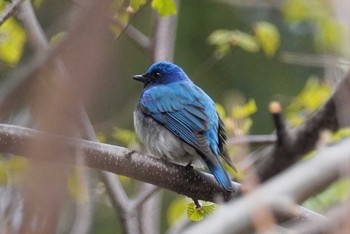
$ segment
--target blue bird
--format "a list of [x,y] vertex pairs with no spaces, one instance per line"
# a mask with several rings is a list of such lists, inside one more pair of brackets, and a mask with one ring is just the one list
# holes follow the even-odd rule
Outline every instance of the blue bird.
[[223,124],[216,110],[214,102],[204,91],[194,84],[182,69],[178,66],[169,62],[157,62],[150,66],[145,74],[132,76],[135,80],[143,82],[144,86],[134,113],[134,125],[136,133],[151,154],[158,157],[162,157],[169,161],[183,165],[191,165],[192,163],[197,166],[205,164],[218,182],[225,190],[230,191],[234,190],[230,179],[219,160],[220,155],[234,170],[235,168],[227,153],[225,146],[226,135]]

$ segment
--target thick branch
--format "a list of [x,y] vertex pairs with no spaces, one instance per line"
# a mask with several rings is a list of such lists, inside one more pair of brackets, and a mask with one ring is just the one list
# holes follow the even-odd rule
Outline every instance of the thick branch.
[[[199,233],[203,234],[208,233],[250,233],[253,229],[252,220],[258,209],[257,202],[262,205],[270,208],[280,201],[287,201],[299,203],[322,190],[329,185],[339,177],[341,169],[347,166],[350,159],[350,140],[348,139],[334,146],[326,148],[312,158],[297,165],[275,178],[266,183],[250,194],[232,202],[218,210],[216,214],[203,221],[200,225],[196,225],[184,232],[194,234]],[[324,220],[321,215],[315,222]]]
[[[25,144],[38,138],[43,139],[45,144],[51,144],[55,147],[62,147],[62,144],[72,147],[79,147],[84,153],[84,160],[87,166],[93,168],[111,172],[129,177],[161,187],[192,198],[201,200],[214,201],[221,196],[226,200],[239,196],[239,183],[232,182],[235,189],[231,192],[224,191],[217,183],[212,175],[194,170],[145,155],[138,153],[126,148],[88,141],[62,137],[26,128],[15,126],[0,124],[0,151],[3,152],[26,156],[24,149]],[[74,160],[69,161],[74,163]]]

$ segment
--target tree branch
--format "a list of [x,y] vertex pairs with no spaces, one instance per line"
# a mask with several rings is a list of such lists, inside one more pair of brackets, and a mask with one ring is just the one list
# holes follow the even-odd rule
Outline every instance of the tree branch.
[[[350,159],[350,140],[348,139],[333,146],[325,148],[312,158],[306,161],[301,162],[263,185],[251,193],[246,196],[231,202],[219,210],[212,216],[203,221],[198,225],[194,225],[183,234],[210,233],[238,233],[249,233],[253,231],[252,217],[256,214],[257,202],[268,207],[273,207],[276,202],[285,200],[287,201],[299,203],[322,190],[327,186],[341,176],[340,169],[346,167]],[[321,215],[312,222],[323,222],[325,219]]]
[[48,49],[49,45],[48,41],[45,34],[44,33],[41,26],[40,26],[34,11],[31,1],[28,0],[23,2],[23,3],[19,5],[19,12],[20,12],[19,16],[22,20],[23,25],[25,26],[29,41],[30,41],[34,49],[38,52],[44,51],[44,50]]
[[228,139],[226,143],[228,145],[263,145],[275,143],[277,138],[276,139],[276,135],[249,135],[245,136],[239,136]]
[[[0,124],[0,151],[15,154],[26,156],[24,149],[25,144],[39,138],[46,144],[50,143],[55,147],[62,147],[62,145],[67,145],[71,147],[79,147],[84,153],[84,160],[87,166],[96,169],[107,171],[126,176],[167,189],[192,198],[201,200],[214,201],[220,196],[226,200],[239,196],[239,189],[240,187],[238,183],[232,182],[235,190],[231,192],[224,191],[217,183],[212,175],[191,169],[159,159],[142,154],[126,148],[77,139],[67,138],[26,128],[10,125]],[[73,160],[70,160],[71,163],[77,163]]]
[[0,16],[0,26],[9,18],[13,15],[15,14],[17,7],[25,0],[13,0],[12,2],[7,5]]
[[329,130],[333,132],[338,130],[340,126],[347,126],[345,120],[340,124],[338,117],[341,116],[348,116],[350,107],[350,102],[347,95],[350,91],[350,72],[343,81],[338,86],[334,93],[322,107],[302,124],[293,130],[288,129],[283,144],[278,145],[278,144],[265,148],[261,151],[253,153],[250,157],[254,162],[256,168],[256,172],[261,181],[265,181],[287,168],[299,160],[304,155],[314,149],[322,131],[325,130]]

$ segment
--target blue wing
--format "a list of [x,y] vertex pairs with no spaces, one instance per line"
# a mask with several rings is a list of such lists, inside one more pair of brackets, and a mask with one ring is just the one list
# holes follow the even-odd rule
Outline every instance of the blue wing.
[[196,149],[202,156],[203,160],[216,179],[225,190],[232,191],[232,186],[231,181],[218,159],[219,154],[231,165],[233,165],[225,151],[224,142],[226,138],[222,123],[216,111],[214,102],[199,88],[192,83],[186,82],[183,83],[179,82],[177,83],[154,87],[144,91],[140,99],[140,108],[145,114],[151,117],[164,126],[175,135]]
[[193,147],[202,154],[207,156],[208,159],[214,163],[217,163],[217,157],[220,153],[219,146],[218,132],[219,120],[213,101],[200,89],[192,83],[188,82],[178,82],[176,83],[158,86],[145,90],[140,99],[140,105],[141,109],[145,114],[150,116],[158,122],[165,126],[168,130]]

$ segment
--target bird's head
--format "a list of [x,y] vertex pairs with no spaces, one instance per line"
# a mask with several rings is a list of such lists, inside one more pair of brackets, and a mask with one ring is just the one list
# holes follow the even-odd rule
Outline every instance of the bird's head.
[[140,75],[137,75],[133,76],[133,79],[143,82],[145,88],[157,85],[161,85],[182,81],[190,81],[190,80],[186,74],[180,67],[175,64],[168,62],[161,61],[163,62],[158,62],[151,65],[148,70],[144,74]]

